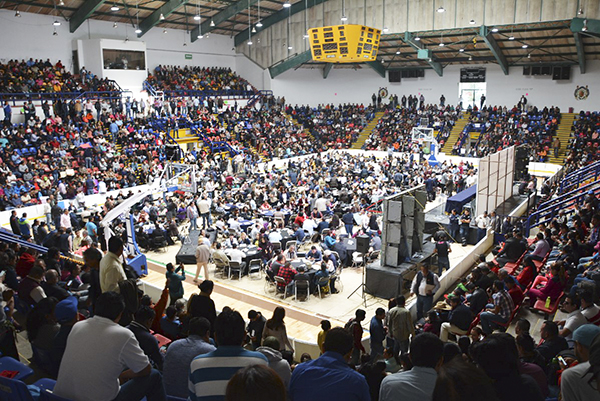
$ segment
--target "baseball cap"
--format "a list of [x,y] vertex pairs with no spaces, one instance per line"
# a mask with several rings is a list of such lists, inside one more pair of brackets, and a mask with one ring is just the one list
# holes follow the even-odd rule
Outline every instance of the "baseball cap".
[[78,299],[74,296],[69,296],[63,300],[58,303],[55,308],[55,316],[58,322],[62,324],[70,321],[76,317],[78,313]]
[[600,327],[592,324],[585,324],[576,329],[573,334],[573,340],[579,343],[585,347],[589,348],[594,340],[600,333]]

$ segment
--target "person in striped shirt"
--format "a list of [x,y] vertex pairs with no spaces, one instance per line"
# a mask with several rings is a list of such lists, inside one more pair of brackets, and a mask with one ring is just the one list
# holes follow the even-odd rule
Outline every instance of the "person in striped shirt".
[[238,311],[226,310],[219,314],[215,322],[215,340],[217,344],[217,350],[197,356],[190,364],[189,387],[189,401],[220,401],[225,400],[226,387],[228,382],[240,369],[250,365],[268,365],[267,358],[259,352],[249,351],[242,348],[246,334],[244,320]]

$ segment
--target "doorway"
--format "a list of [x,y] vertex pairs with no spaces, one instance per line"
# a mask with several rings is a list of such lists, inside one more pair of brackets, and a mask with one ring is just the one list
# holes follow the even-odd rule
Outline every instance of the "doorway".
[[459,99],[462,99],[462,105],[465,110],[469,106],[475,106],[480,107],[480,100],[482,95],[486,95],[486,82],[469,83],[465,83],[461,82],[459,85]]

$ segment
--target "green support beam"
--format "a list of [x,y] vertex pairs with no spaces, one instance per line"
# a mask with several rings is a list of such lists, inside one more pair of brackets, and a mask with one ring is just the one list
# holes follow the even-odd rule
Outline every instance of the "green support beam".
[[[405,32],[404,37],[399,39],[403,41],[419,52],[419,50],[425,50],[424,47],[419,44],[414,40],[414,36],[409,32]],[[437,61],[432,57],[428,57],[426,60],[431,67],[440,77],[443,76],[443,66]]]
[[490,50],[496,59],[496,60],[502,69],[505,75],[509,75],[509,66],[508,62],[506,58],[495,39],[490,31],[487,26],[481,26],[479,34],[483,39],[487,46]]
[[573,33],[581,33],[593,37],[600,38],[600,20],[585,18],[572,18],[570,28]]
[[[231,4],[224,9],[194,28],[191,32],[191,42],[195,42],[198,38],[199,34],[205,35],[210,32],[221,23],[231,18],[254,5],[259,1],[257,0],[239,0]],[[215,26],[211,28],[211,21],[213,21]]]
[[333,67],[333,63],[326,63],[323,69],[323,79],[326,79],[328,76]]
[[172,14],[175,10],[189,2],[186,0],[170,0],[166,2],[162,6],[158,8],[147,17],[138,24],[142,32],[136,36],[141,37],[146,33],[152,28],[161,22],[160,18],[161,14],[166,18]]
[[69,21],[70,32],[73,33],[96,11],[99,7],[105,3],[105,0],[85,0],[82,4],[72,15]]
[[[256,29],[261,31],[281,21],[286,19],[289,15],[293,15],[306,9],[307,8],[312,8],[329,0],[308,0],[306,1],[300,1],[292,5],[289,9],[285,8],[282,9],[261,20],[263,26]],[[241,32],[234,37],[234,42],[235,46],[245,43],[249,38],[249,32],[247,30]]]
[[573,36],[574,34],[575,43],[577,51],[578,59],[581,74],[585,74],[586,68],[586,56],[583,41],[581,37],[582,33],[574,33]]
[[296,68],[309,61],[312,60],[312,55],[310,51],[305,51],[287,59],[279,63],[269,67],[269,72],[272,79],[290,69]]
[[376,61],[365,62],[370,67],[378,74],[382,77],[385,78],[386,74],[386,70],[381,62],[376,60]]

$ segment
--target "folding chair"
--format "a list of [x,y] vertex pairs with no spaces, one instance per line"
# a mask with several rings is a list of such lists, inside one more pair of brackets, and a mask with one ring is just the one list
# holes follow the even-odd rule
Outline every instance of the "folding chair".
[[320,298],[324,297],[321,291],[322,288],[326,288],[328,293],[331,294],[330,281],[330,277],[320,277],[316,284],[318,290],[319,298]]
[[283,297],[284,299],[288,297],[287,296],[288,287],[284,278],[279,276],[275,276],[275,281],[277,285],[277,290],[279,291],[282,286],[283,288]]
[[238,275],[238,279],[241,280],[242,275],[243,271],[243,267],[246,266],[242,263],[241,265],[239,262],[235,261],[230,261],[229,264],[229,279],[231,279],[233,273],[235,273]]
[[250,261],[248,268],[248,275],[251,279],[253,276],[251,275],[256,274],[258,274],[258,279],[262,279],[262,265],[260,260],[258,259],[254,259]]
[[306,300],[307,302],[310,298],[310,284],[308,280],[299,280],[294,282],[294,299],[298,301],[298,291],[305,291],[306,293]]

